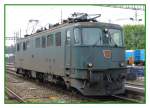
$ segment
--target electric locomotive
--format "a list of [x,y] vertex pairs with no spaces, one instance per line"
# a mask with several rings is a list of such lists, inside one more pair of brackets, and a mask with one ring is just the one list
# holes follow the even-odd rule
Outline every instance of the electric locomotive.
[[15,66],[17,69],[17,73],[26,76],[44,81],[49,81],[55,83],[63,83],[68,88],[74,88],[81,92],[84,95],[92,95],[98,96],[107,95],[111,95],[123,93],[125,89],[124,84],[126,77],[126,71],[125,56],[124,54],[125,50],[123,32],[122,27],[118,25],[114,24],[99,22],[95,19],[101,16],[97,15],[94,17],[89,17],[89,15],[85,13],[74,13],[71,18],[64,20],[62,24],[58,24],[51,26],[47,29],[43,30],[37,30],[37,32],[30,35],[27,35],[23,38],[18,40],[16,44],[15,61]]

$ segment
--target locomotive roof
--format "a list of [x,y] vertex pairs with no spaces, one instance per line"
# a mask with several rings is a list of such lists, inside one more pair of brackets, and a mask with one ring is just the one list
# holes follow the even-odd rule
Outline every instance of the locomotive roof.
[[59,29],[73,27],[106,27],[107,29],[107,27],[111,28],[122,29],[122,27],[120,25],[116,24],[109,23],[97,22],[79,22],[75,23],[67,23],[61,24],[59,25],[46,30],[40,31],[42,32],[37,32],[30,35],[21,39],[21,40],[24,39],[31,37],[36,36],[40,34],[50,32],[48,31],[53,31]]
[[121,29],[121,26],[116,24],[109,23],[97,22],[79,22],[74,25],[78,26],[82,26],[95,27],[109,27]]

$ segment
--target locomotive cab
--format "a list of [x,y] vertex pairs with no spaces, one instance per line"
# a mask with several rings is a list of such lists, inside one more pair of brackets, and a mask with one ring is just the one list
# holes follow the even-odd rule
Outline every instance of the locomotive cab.
[[[67,45],[66,52],[66,63],[65,61],[66,67],[66,71],[67,75],[71,77],[70,84],[71,86],[77,88],[82,94],[87,95],[106,95],[123,93],[124,91],[124,83],[126,75],[126,66],[124,58],[124,50],[125,50],[123,38],[123,33],[122,29],[119,25],[102,23],[96,22],[81,22],[77,24],[76,23],[73,29],[73,36],[69,39],[73,41],[70,42],[69,49]],[[67,37],[66,39],[68,39],[68,36]]]

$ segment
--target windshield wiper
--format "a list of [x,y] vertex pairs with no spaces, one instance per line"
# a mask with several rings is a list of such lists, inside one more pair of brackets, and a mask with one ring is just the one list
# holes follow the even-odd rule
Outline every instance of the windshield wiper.
[[117,45],[112,37],[113,36],[109,33],[111,32],[107,33],[109,34],[111,40],[113,41],[114,47],[118,47],[118,45]]

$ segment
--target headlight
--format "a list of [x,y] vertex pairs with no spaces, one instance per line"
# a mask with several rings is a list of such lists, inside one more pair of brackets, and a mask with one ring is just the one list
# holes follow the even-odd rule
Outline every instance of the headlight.
[[88,65],[86,65],[90,68],[94,66],[93,65],[92,63],[88,63]]
[[120,65],[122,67],[126,66],[125,65],[124,62],[121,62]]

